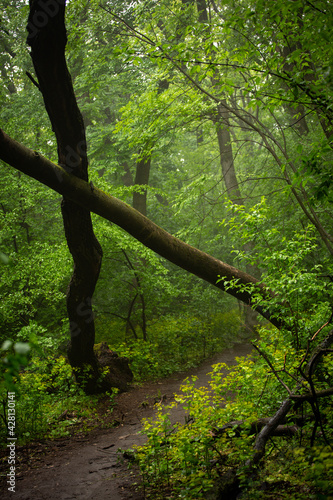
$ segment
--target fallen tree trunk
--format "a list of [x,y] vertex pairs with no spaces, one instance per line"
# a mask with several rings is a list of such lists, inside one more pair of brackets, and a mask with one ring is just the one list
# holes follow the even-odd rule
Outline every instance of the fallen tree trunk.
[[[230,422],[226,424],[221,427],[214,428],[212,435],[214,439],[219,437],[226,433],[228,430],[232,430],[238,437],[244,430],[248,436],[257,435],[269,422],[271,418],[261,418],[249,424],[241,420],[237,421]],[[297,425],[293,425],[279,424],[274,430],[271,435],[274,436],[292,436],[296,434],[301,428]]]
[[[116,224],[146,246],[171,262],[233,296],[247,305],[251,306],[260,314],[278,328],[290,327],[274,315],[274,311],[270,311],[254,302],[253,297],[255,291],[267,300],[273,298],[273,293],[268,290],[254,277],[215,258],[210,255],[183,242],[167,232],[139,212],[120,200],[100,190],[91,184],[66,172],[63,168],[36,152],[29,149],[8,136],[4,131],[0,129],[0,158],[8,164],[42,183],[82,207],[91,211]],[[238,285],[230,288],[225,286],[231,281]],[[219,277],[224,278],[218,282]]]

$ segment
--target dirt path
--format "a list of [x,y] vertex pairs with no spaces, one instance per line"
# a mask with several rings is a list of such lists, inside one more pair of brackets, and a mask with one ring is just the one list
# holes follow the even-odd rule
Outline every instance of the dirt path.
[[[16,493],[5,491],[0,495],[3,500],[11,498],[18,500],[118,500],[142,500],[143,496],[135,491],[134,483],[139,480],[137,472],[128,468],[126,461],[119,461],[118,448],[127,449],[136,444],[143,444],[145,437],[139,433],[141,426],[141,419],[153,416],[155,411],[154,405],[159,398],[164,397],[165,404],[170,403],[185,378],[195,374],[198,378],[196,383],[198,387],[207,385],[212,364],[221,362],[231,365],[235,363],[235,357],[247,355],[251,350],[251,345],[242,342],[204,362],[197,368],[156,383],[150,383],[117,396],[117,405],[114,414],[119,422],[118,427],[95,432],[84,438],[67,439],[55,442],[49,451],[38,460],[34,459],[33,468],[26,470],[16,478]],[[173,421],[184,422],[184,410],[177,406],[171,416]]]

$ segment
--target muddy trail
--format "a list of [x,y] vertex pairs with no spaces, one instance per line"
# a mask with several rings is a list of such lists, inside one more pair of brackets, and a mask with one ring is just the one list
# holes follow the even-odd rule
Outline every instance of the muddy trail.
[[[117,449],[128,449],[135,445],[144,444],[145,436],[140,434],[142,418],[152,418],[156,410],[156,404],[169,404],[173,399],[184,379],[193,375],[197,376],[196,387],[207,386],[212,364],[223,362],[230,366],[235,364],[235,357],[244,356],[251,352],[251,345],[247,343],[239,343],[202,363],[199,367],[173,376],[159,382],[149,383],[139,387],[134,387],[128,392],[118,395],[112,417],[116,423],[117,427],[92,431],[88,436],[56,440],[46,450],[34,450],[32,461],[28,454],[21,458],[22,466],[16,477],[16,492],[11,494],[3,484],[1,499],[30,500],[143,500],[143,494],[136,490],[135,484],[140,482],[140,477],[135,468],[129,468],[127,461]],[[177,406],[170,416],[172,422],[184,422],[185,413],[182,407]]]

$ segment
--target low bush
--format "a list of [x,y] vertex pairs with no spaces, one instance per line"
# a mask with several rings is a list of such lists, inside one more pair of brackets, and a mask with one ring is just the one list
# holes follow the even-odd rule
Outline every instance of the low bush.
[[[98,401],[97,397],[87,396],[75,383],[70,366],[64,356],[56,358],[50,357],[39,357],[35,356],[30,359],[28,364],[24,369],[21,363],[19,364],[20,370],[15,370],[10,381],[10,387],[5,381],[1,386],[1,417],[2,423],[0,435],[1,442],[5,444],[8,435],[7,428],[7,394],[8,388],[15,392],[15,436],[21,446],[33,440],[68,436],[74,432],[74,426],[78,426],[80,430],[88,428],[96,416],[96,409]],[[8,375],[8,366],[5,367]]]

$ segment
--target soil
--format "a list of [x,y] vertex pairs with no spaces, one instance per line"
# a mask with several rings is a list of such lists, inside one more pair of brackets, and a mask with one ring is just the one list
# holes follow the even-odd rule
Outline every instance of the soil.
[[[140,482],[140,476],[135,467],[129,467],[126,453],[118,452],[119,449],[125,450],[144,443],[146,437],[140,433],[142,419],[153,417],[156,410],[156,404],[162,405],[169,404],[173,399],[184,379],[193,375],[197,375],[196,387],[207,386],[212,364],[223,362],[230,366],[235,364],[235,357],[244,356],[251,352],[251,345],[247,343],[239,343],[202,363],[199,367],[156,382],[132,387],[130,391],[116,396],[116,405],[110,417],[115,426],[111,428],[96,429],[87,435],[79,435],[69,438],[35,444],[28,447],[17,448],[16,486],[15,493],[8,491],[8,484],[2,484],[1,499],[6,500],[13,497],[17,500],[124,500],[144,500],[143,492],[137,487]],[[176,406],[171,415],[171,421],[184,423],[185,414],[182,407]]]

